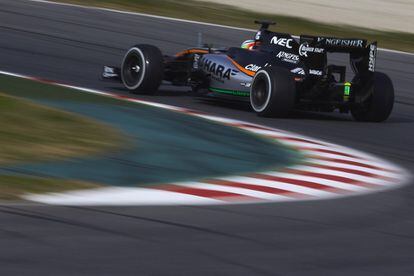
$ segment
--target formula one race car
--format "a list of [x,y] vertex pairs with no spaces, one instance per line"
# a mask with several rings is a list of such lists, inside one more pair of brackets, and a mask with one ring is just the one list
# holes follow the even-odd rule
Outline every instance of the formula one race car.
[[[174,85],[190,86],[195,94],[201,96],[209,96],[249,101],[254,111],[262,116],[283,117],[294,109],[329,112],[336,110],[345,113],[351,112],[354,118],[359,121],[371,121],[378,122],[386,120],[392,111],[394,100],[394,90],[392,82],[386,74],[375,72],[377,48],[376,42],[367,45],[367,41],[362,39],[348,39],[305,35],[295,38],[288,34],[268,31],[269,26],[276,23],[264,21],[255,21],[262,26],[253,40],[247,41],[240,47],[221,49],[202,47],[187,49],[173,56],[164,56],[157,47],[150,45],[135,45],[127,51],[120,68],[112,66],[104,66],[103,78],[121,81],[127,89],[134,93],[155,93],[163,81],[167,81]],[[349,53],[351,67],[354,73],[352,80],[346,79],[346,66],[341,66],[328,64],[328,56],[330,52]]]

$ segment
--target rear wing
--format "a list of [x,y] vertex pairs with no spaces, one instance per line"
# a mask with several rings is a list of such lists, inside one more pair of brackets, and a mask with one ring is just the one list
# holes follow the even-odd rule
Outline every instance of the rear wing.
[[349,52],[362,51],[367,46],[367,41],[362,39],[346,38],[323,37],[302,36],[301,39],[309,41],[316,46],[325,48],[327,51],[334,52]]
[[300,40],[299,55],[311,72],[316,72],[319,76],[328,74],[332,69],[344,74],[346,68],[341,68],[338,66],[332,66],[332,68],[328,68],[327,59],[327,53],[349,53],[351,67],[355,74],[370,77],[374,71],[375,73],[377,50],[377,42],[370,43],[369,45],[365,39],[343,38],[328,37],[301,35]]

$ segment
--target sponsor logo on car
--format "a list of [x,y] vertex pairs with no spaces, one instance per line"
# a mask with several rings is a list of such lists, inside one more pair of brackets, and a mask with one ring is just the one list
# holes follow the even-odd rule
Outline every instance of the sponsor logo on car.
[[226,68],[225,66],[217,64],[208,59],[204,59],[202,62],[202,66],[205,71],[212,74],[215,80],[216,79],[222,80],[225,79],[230,80],[232,75],[233,76],[235,75],[239,72],[236,70],[234,70],[230,68]]
[[311,75],[313,75],[322,76],[323,72],[324,71],[311,69],[309,71],[310,76]]
[[114,68],[106,66],[104,66],[104,71],[102,75],[105,78],[111,78],[118,77],[118,74],[116,73]]
[[354,47],[363,48],[364,46],[364,41],[359,39],[345,39],[331,38],[327,38],[319,37],[318,39],[318,43],[319,42],[324,40],[326,45],[330,46],[345,47]]
[[260,40],[261,38],[261,31],[258,31],[255,36],[255,40]]
[[293,47],[292,45],[293,39],[285,38],[279,38],[275,36],[273,36],[270,42],[272,44],[278,45],[284,47],[291,49]]
[[299,50],[299,55],[302,56],[308,57],[308,53],[324,53],[325,49],[321,48],[314,47],[310,47],[308,43],[304,43],[300,45]]
[[250,64],[248,65],[244,68],[250,71],[256,72],[262,68],[263,67],[254,64]]
[[376,54],[377,46],[375,44],[371,44],[370,47],[369,57],[368,70],[372,72],[375,72],[376,62]]
[[296,69],[292,69],[291,72],[295,74],[304,75],[305,75],[305,72],[303,68],[294,68]]
[[278,58],[286,62],[295,63],[295,64],[299,62],[299,55],[297,55],[289,53],[282,51],[277,54],[277,58]]
[[198,69],[199,67],[199,63],[200,55],[198,54],[194,54],[193,67],[193,69]]

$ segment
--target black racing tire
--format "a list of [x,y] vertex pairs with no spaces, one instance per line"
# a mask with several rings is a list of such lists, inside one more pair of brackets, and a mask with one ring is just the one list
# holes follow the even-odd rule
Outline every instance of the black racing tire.
[[284,68],[278,67],[267,67],[260,70],[255,74],[250,91],[250,103],[252,108],[259,116],[268,117],[286,117],[292,110],[294,106],[296,87],[294,79],[290,71]]
[[380,72],[376,72],[375,71],[372,84],[366,89],[370,89],[370,96],[364,103],[356,105],[355,107],[351,108],[351,113],[353,117],[356,121],[371,122],[382,122],[386,120],[390,115],[392,111],[394,103],[394,89],[393,84],[391,80],[386,74]]
[[141,93],[152,94],[156,93],[163,79],[164,64],[163,60],[163,56],[160,50],[156,47],[151,45],[142,44],[131,47],[127,52],[124,57],[121,68],[121,78],[125,87],[133,93]]

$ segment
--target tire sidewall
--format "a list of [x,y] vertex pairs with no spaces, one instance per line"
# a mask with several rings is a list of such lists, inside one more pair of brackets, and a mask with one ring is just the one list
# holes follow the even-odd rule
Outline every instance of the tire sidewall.
[[[277,84],[271,82],[273,81],[272,80],[269,74],[266,70],[261,70],[256,73],[252,82],[250,94],[250,102],[252,107],[255,112],[260,114],[264,112],[268,106],[272,98],[272,91],[273,87]],[[255,106],[253,98],[253,91],[255,83],[262,78],[266,79],[267,86],[267,95],[266,100],[262,107],[259,107]]]
[[352,114],[356,121],[375,122],[381,122],[386,120],[390,115],[392,111],[394,103],[394,89],[393,84],[391,80],[386,74],[379,72],[375,72],[374,75],[373,80],[369,87],[365,89],[370,89],[372,94],[369,99],[368,106],[362,107],[357,107],[351,110]]
[[[135,46],[135,47],[130,48],[124,57],[121,68],[121,78],[124,85],[127,89],[132,90],[136,90],[140,87],[143,82],[144,81],[147,68],[146,67],[146,59],[144,54],[140,48]],[[142,72],[140,78],[136,84],[132,86],[128,85],[126,81],[125,82],[124,70],[125,64],[129,56],[134,53],[139,55],[137,56],[140,57],[142,62]]]
[[[252,108],[259,116],[270,117],[287,117],[294,107],[296,87],[293,77],[290,71],[285,68],[276,66],[269,66],[271,67],[266,67],[258,71],[253,79],[250,91],[250,103]],[[255,81],[259,78],[265,78],[267,83],[267,90],[268,94],[265,103],[260,107],[253,105],[254,90],[256,89],[256,85]]]

